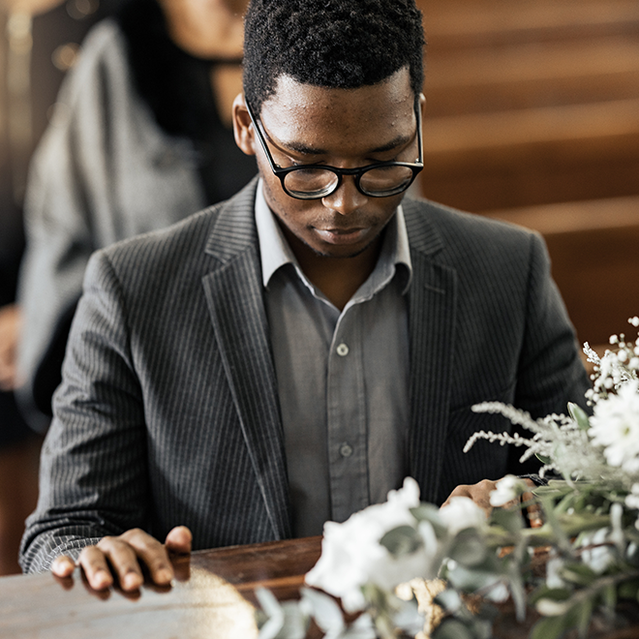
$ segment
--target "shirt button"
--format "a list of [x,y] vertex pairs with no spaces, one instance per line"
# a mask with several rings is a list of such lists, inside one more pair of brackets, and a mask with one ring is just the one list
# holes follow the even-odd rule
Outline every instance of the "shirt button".
[[349,347],[344,343],[342,343],[337,346],[336,351],[338,355],[343,357],[346,356],[349,352]]
[[346,458],[350,457],[353,453],[353,449],[348,443],[344,443],[340,446],[339,451],[341,456],[345,458]]

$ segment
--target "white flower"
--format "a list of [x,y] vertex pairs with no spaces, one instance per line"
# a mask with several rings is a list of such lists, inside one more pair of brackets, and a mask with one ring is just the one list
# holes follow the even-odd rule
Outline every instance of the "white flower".
[[433,563],[438,551],[437,539],[429,522],[420,522],[418,530],[424,541],[423,546],[414,553],[395,558],[378,542],[389,531],[401,525],[415,525],[415,519],[409,509],[419,506],[419,488],[414,479],[406,478],[402,489],[389,492],[388,502],[374,505],[352,515],[345,523],[325,522],[321,557],[315,566],[305,577],[306,584],[322,589],[328,593],[341,598],[344,609],[351,613],[363,609],[366,603],[361,587],[367,583],[374,583],[384,590],[392,590],[400,583],[418,576],[430,578],[437,568]]
[[627,495],[625,499],[625,504],[630,508],[635,509],[639,509],[639,483],[634,483],[631,489],[631,494]]
[[500,581],[492,585],[486,594],[485,598],[490,601],[497,603],[503,603],[507,601],[510,596],[510,593],[506,584]]
[[547,598],[543,598],[537,601],[536,607],[539,613],[544,616],[557,616],[565,614],[569,607],[568,603]]
[[561,575],[561,571],[564,565],[564,559],[553,555],[546,563],[546,583],[547,587],[552,589],[565,587],[565,583]]
[[584,535],[580,544],[583,548],[581,555],[582,561],[596,573],[601,575],[615,560],[614,554],[611,547],[606,543],[609,531],[609,528],[601,528],[594,533]]
[[590,419],[590,428],[588,432],[592,439],[593,444],[604,448],[603,452],[610,466],[623,467],[631,471],[636,467],[635,460],[639,455],[639,381],[630,381],[621,386],[617,395],[613,395],[597,403]]
[[448,505],[442,507],[439,511],[439,516],[448,529],[449,534],[453,536],[462,530],[469,528],[480,528],[486,523],[486,513],[469,498],[465,497],[453,497]]
[[514,500],[525,491],[527,487],[524,481],[513,475],[506,475],[504,478],[497,482],[495,490],[491,492],[490,499],[490,504],[494,507],[499,507],[504,505],[509,502]]

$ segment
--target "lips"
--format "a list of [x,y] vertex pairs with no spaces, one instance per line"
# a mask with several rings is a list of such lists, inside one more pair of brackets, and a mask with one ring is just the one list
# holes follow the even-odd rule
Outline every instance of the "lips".
[[361,240],[368,230],[367,228],[362,228],[340,229],[337,228],[333,229],[314,229],[321,239],[330,244],[351,244],[356,243]]

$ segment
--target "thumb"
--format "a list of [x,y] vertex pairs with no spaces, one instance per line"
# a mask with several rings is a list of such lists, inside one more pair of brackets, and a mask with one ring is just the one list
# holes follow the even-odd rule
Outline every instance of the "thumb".
[[187,554],[191,552],[192,534],[190,530],[185,526],[176,526],[167,535],[165,542],[165,545],[168,551],[180,554]]

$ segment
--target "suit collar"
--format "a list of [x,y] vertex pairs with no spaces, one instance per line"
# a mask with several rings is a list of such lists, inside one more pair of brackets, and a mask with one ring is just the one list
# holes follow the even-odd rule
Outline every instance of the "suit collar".
[[255,180],[233,198],[220,206],[205,248],[206,252],[220,261],[202,280],[211,319],[227,379],[257,481],[276,540],[291,536],[290,508],[283,433],[279,408],[275,372],[271,353],[266,313],[264,308],[257,240],[253,211]]
[[257,233],[254,217],[254,205],[258,178],[256,177],[232,198],[216,207],[218,212],[205,246],[205,252],[211,255],[224,264],[231,260],[238,254],[248,249],[257,249]]
[[404,205],[413,263],[414,277],[408,298],[409,311],[411,427],[409,437],[409,457],[410,473],[420,483],[423,500],[437,503],[449,417],[453,364],[452,354],[455,337],[458,282],[456,269],[448,264],[442,254],[446,245],[429,212],[432,204],[406,199]]

